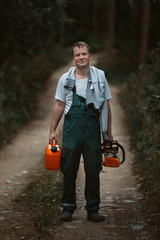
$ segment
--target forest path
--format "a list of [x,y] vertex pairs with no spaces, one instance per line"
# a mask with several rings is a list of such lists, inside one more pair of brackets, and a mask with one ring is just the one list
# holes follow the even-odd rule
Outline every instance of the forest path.
[[[1,206],[0,211],[0,221],[1,229],[5,231],[4,226],[8,227],[8,233],[3,232],[3,240],[17,239],[42,239],[67,240],[71,239],[80,240],[98,240],[143,240],[153,239],[149,236],[147,223],[143,217],[142,206],[141,201],[143,197],[138,191],[135,177],[132,172],[132,162],[134,156],[130,150],[129,135],[123,108],[121,107],[118,95],[120,90],[120,86],[110,86],[112,97],[111,103],[112,115],[112,126],[114,139],[118,140],[124,147],[126,152],[126,162],[117,169],[105,168],[104,166],[101,175],[101,207],[100,212],[106,216],[106,221],[98,223],[90,222],[86,220],[86,212],[84,209],[85,202],[84,197],[84,180],[83,161],[81,161],[77,181],[77,201],[78,207],[73,216],[73,221],[69,222],[63,222],[57,225],[50,226],[50,236],[40,237],[36,234],[32,237],[25,237],[25,232],[29,233],[33,227],[33,223],[25,219],[29,215],[31,220],[33,212],[27,212],[28,215],[20,216],[19,210],[13,214],[9,207],[11,202],[27,185],[35,176],[39,174],[40,169],[45,165],[39,162],[44,162],[44,151],[45,147],[48,143],[49,128],[51,119],[54,94],[59,77],[67,70],[69,66],[60,69],[54,72],[49,82],[46,90],[41,96],[36,116],[28,125],[23,127],[9,145],[3,148],[0,153],[0,191],[1,197],[0,202]],[[61,140],[61,134],[62,120],[58,129],[59,143]],[[60,175],[54,172],[53,174]]]

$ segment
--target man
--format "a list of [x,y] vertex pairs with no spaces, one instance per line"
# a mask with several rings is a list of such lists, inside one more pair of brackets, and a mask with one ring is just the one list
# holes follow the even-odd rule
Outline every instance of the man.
[[65,221],[71,221],[73,212],[76,208],[76,194],[75,185],[80,159],[81,153],[83,154],[85,175],[85,192],[86,204],[85,208],[87,211],[87,219],[95,222],[104,221],[106,218],[98,213],[100,201],[100,193],[99,174],[102,169],[101,144],[100,126],[102,133],[102,137],[104,141],[109,140],[113,140],[111,129],[111,114],[109,100],[112,97],[103,71],[96,68],[90,65],[91,55],[89,46],[83,42],[76,42],[72,48],[72,57],[75,67],[70,68],[68,72],[61,76],[58,84],[55,97],[56,101],[54,107],[50,130],[49,143],[52,144],[53,138],[57,143],[56,129],[59,122],[64,112],[65,113],[65,117],[63,129],[62,150],[61,167],[64,177],[62,204],[63,211],[60,220]]

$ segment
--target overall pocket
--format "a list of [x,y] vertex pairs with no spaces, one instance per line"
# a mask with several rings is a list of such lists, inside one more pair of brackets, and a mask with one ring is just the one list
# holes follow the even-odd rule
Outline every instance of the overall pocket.
[[70,130],[71,124],[71,119],[67,118],[66,118],[64,122],[63,129],[63,133],[64,135],[68,135],[68,134]]

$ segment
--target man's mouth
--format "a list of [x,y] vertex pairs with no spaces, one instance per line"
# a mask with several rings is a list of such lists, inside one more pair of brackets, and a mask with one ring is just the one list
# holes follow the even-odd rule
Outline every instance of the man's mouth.
[[83,60],[81,61],[78,62],[80,63],[85,63],[87,61]]

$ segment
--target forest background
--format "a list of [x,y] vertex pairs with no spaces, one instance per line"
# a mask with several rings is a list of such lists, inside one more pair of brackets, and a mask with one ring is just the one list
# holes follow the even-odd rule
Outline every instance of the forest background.
[[0,0],[0,94],[0,146],[7,144],[14,135],[16,131],[34,115],[39,94],[45,87],[48,78],[53,70],[66,63],[71,59],[71,47],[74,42],[78,40],[86,41],[91,47],[93,53],[101,52],[102,56],[99,65],[106,73],[109,83],[118,84],[121,88],[121,100],[127,113],[131,136],[131,143],[132,147],[135,151],[136,160],[134,164],[134,168],[139,177],[139,184],[146,193],[158,202],[160,195],[160,106],[160,33],[159,29],[160,21],[160,0],[125,0],[121,1],[115,0],[87,0],[83,1],[73,0],[48,0],[44,1],[40,0]]

